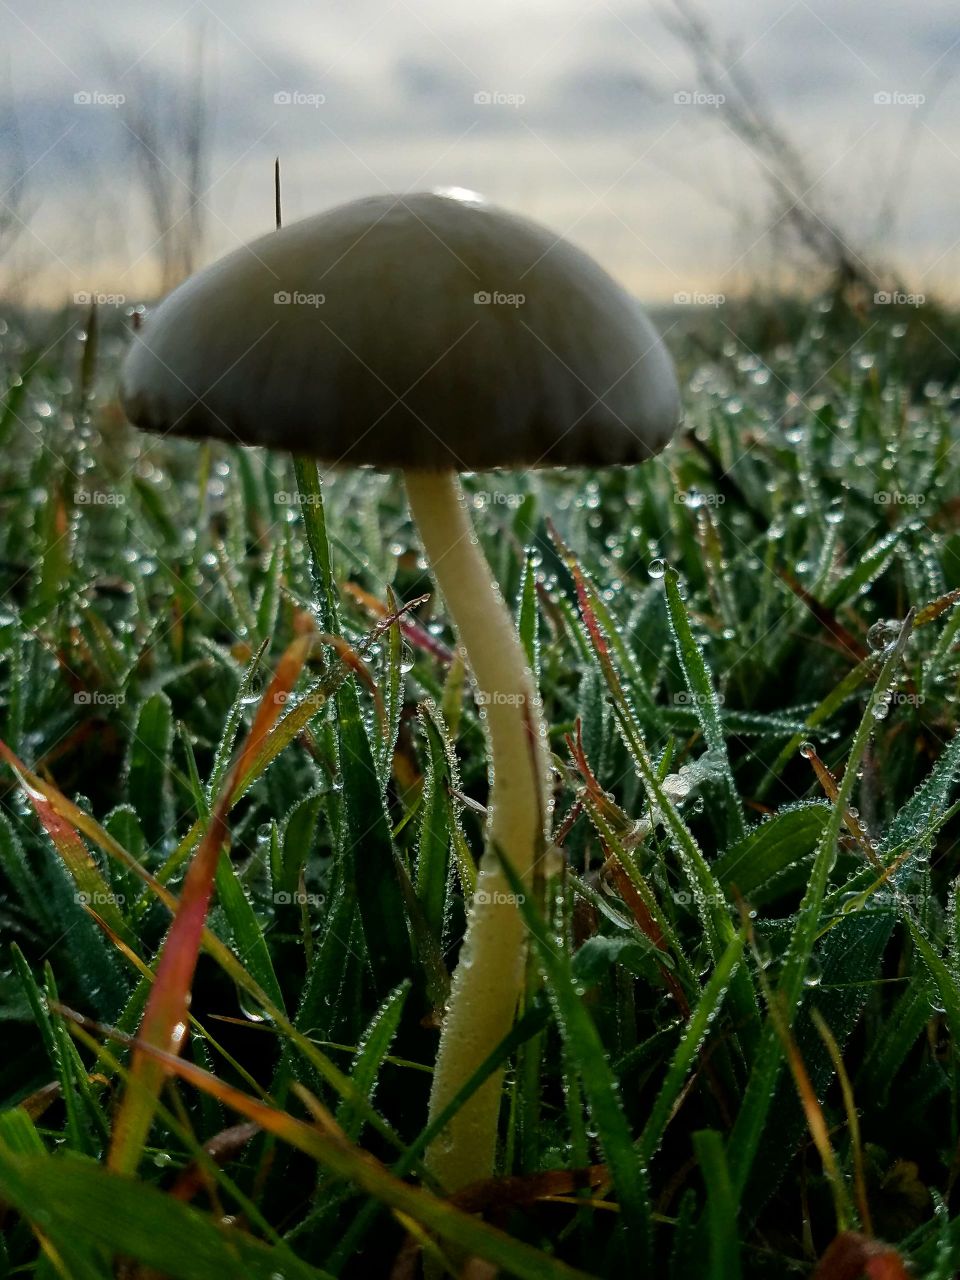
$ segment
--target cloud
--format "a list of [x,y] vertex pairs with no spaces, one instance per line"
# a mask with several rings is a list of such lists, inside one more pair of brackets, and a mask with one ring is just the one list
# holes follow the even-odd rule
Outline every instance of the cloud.
[[[766,201],[760,170],[724,130],[722,111],[709,105],[679,106],[673,95],[698,89],[691,58],[649,5],[634,2],[585,7],[576,0],[558,0],[548,8],[527,0],[492,0],[480,10],[466,0],[362,0],[326,8],[297,0],[278,13],[251,0],[158,0],[148,8],[103,0],[87,28],[65,0],[37,8],[28,0],[11,0],[7,26],[12,58],[0,98],[19,128],[0,132],[0,161],[8,182],[29,166],[23,185],[38,213],[39,290],[74,292],[67,270],[95,271],[103,287],[114,270],[146,293],[156,286],[156,232],[132,156],[130,131],[145,113],[171,141],[180,125],[175,104],[189,101],[196,84],[193,51],[202,32],[210,179],[196,195],[208,206],[205,256],[215,256],[271,225],[273,156],[282,156],[288,218],[361,194],[443,184],[472,186],[573,236],[633,287],[652,296],[716,285],[762,227]],[[867,227],[906,129],[914,131],[909,180],[896,195],[903,214],[893,242],[880,248],[954,290],[960,276],[953,215],[960,192],[960,130],[955,123],[956,84],[948,84],[939,110],[910,125],[909,107],[876,105],[877,90],[924,91],[960,58],[951,4],[935,0],[908,16],[891,5],[849,0],[842,8],[801,0],[773,9],[761,0],[730,0],[721,13],[709,10],[735,66],[750,76],[806,159],[820,197]],[[755,211],[754,226],[742,231],[728,202]],[[76,93],[103,94],[105,101],[75,103]],[[173,145],[164,157],[182,174]]]

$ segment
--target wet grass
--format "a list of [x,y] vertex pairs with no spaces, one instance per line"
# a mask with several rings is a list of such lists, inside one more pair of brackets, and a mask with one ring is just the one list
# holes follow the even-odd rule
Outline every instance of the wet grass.
[[[5,1026],[0,1151],[5,1275],[131,1275],[288,1277],[410,1275],[424,1251],[458,1272],[471,1254],[516,1275],[801,1276],[864,1265],[870,1239],[893,1277],[902,1256],[922,1276],[951,1277],[960,1265],[958,861],[960,517],[956,322],[933,312],[821,306],[665,319],[686,382],[686,431],[659,461],[626,472],[468,476],[479,535],[510,601],[538,676],[556,759],[555,851],[523,909],[531,935],[527,993],[515,1031],[486,1069],[506,1061],[498,1180],[444,1201],[422,1169],[430,1069],[481,838],[487,775],[481,722],[393,477],[364,473],[325,476],[279,455],[148,439],[125,425],[112,396],[124,335],[118,320],[10,318],[3,333],[0,423],[0,736],[5,744],[0,813],[1,1013]],[[180,1060],[166,1056],[190,990],[190,1028]]]

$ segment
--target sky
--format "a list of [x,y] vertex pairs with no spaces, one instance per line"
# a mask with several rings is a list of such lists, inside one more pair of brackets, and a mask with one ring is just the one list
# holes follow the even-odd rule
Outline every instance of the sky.
[[[6,61],[0,57],[0,289],[22,301],[58,303],[90,292],[136,302],[164,288],[164,246],[171,246],[191,228],[201,233],[191,261],[198,267],[273,227],[273,161],[281,156],[285,222],[368,193],[462,186],[545,223],[595,255],[613,275],[647,301],[733,296],[758,282],[771,288],[797,278],[797,264],[782,240],[790,203],[810,203],[839,225],[851,251],[892,268],[915,293],[954,299],[960,290],[960,24],[948,0],[923,3],[728,0],[703,8],[723,55],[721,93],[708,94],[688,49],[670,28],[671,0],[650,4],[624,0],[335,0],[331,3],[255,3],[250,0],[71,0],[0,0]],[[772,199],[765,169],[727,128],[734,81],[745,76],[804,163],[805,187]],[[204,102],[203,163],[191,171],[177,142],[197,95]],[[153,201],[143,177],[146,141],[166,189]]]

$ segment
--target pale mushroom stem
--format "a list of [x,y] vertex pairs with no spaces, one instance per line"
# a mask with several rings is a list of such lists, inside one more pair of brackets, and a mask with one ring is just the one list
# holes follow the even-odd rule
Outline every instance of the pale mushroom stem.
[[[456,472],[403,472],[411,508],[434,578],[443,596],[470,665],[490,747],[487,845],[479,866],[476,892],[468,905],[467,928],[442,1028],[430,1100],[430,1120],[438,1114],[511,1029],[524,976],[525,930],[516,902],[493,848],[498,849],[526,887],[531,884],[535,860],[543,848],[549,757],[535,684],[509,610],[479,546]],[[427,1166],[450,1192],[493,1174],[502,1077],[498,1071],[472,1096],[427,1151]]]

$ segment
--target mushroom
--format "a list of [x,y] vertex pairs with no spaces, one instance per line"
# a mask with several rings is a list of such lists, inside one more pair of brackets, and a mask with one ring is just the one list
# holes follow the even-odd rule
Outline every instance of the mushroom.
[[[486,841],[441,1034],[430,1102],[431,1118],[437,1115],[509,1032],[523,983],[525,942],[523,920],[500,863],[504,858],[525,886],[546,847],[550,805],[550,754],[537,691],[506,603],[476,539],[458,473],[502,468],[633,464],[655,455],[671,438],[679,418],[678,388],[671,360],[640,305],[590,257],[553,232],[459,190],[358,199],[268,234],[188,279],[165,300],[136,334],[123,369],[121,399],[129,419],[145,429],[288,450],[334,465],[400,469],[431,570],[468,662],[489,745],[489,796]],[[461,1108],[427,1152],[428,1166],[450,1192],[493,1173],[502,1079],[495,1073]]]

